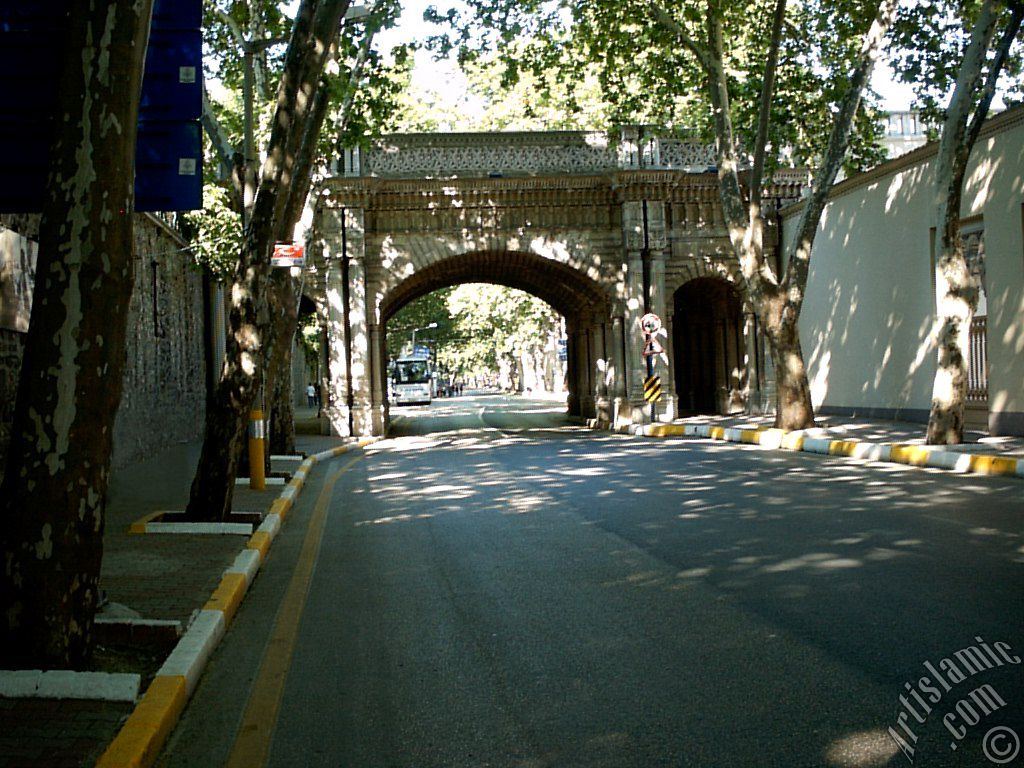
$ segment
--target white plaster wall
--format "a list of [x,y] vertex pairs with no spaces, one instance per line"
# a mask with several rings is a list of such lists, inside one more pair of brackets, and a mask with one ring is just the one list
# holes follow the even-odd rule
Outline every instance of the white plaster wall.
[[[813,251],[806,298],[800,325],[804,353],[808,364],[815,406],[901,412],[895,415],[923,417],[929,408],[935,357],[933,340],[934,300],[931,251],[934,145],[840,184],[825,210]],[[962,216],[984,216],[989,311],[990,410],[1024,421],[1024,216],[1024,107],[997,116],[975,146],[968,172]],[[800,211],[787,211],[783,230],[787,247],[791,245]]]
[[989,393],[990,413],[1018,413],[1024,422],[1024,107],[1013,110],[1017,118],[1015,126],[997,135],[980,139],[974,150],[972,166],[965,187],[965,215],[980,213],[984,216],[988,307]]

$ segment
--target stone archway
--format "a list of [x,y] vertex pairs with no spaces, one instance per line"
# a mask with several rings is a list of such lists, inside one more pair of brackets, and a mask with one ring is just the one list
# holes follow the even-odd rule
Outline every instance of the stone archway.
[[747,407],[748,356],[742,297],[728,281],[713,277],[702,277],[686,283],[674,293],[673,340],[676,390],[681,413],[714,414],[741,412]]
[[[569,413],[620,426],[674,418],[677,411],[673,367],[658,360],[667,394],[651,409],[642,396],[646,369],[639,318],[648,310],[666,319],[670,348],[673,340],[670,286],[719,262],[734,270],[712,165],[714,149],[667,137],[639,147],[631,133],[611,142],[608,136],[573,132],[391,136],[365,151],[345,153],[341,176],[325,179],[315,193],[307,288],[317,301],[326,332],[328,429],[337,434],[383,434],[387,419],[383,325],[404,303],[439,287],[472,280],[518,287],[548,302],[567,318]],[[765,196],[775,200],[798,199],[805,175],[779,173]]]
[[520,251],[475,251],[447,258],[422,268],[387,292],[380,304],[381,321],[385,322],[402,307],[419,297],[443,287],[469,282],[498,284],[522,290],[545,301],[568,320],[577,319],[585,313],[610,313],[608,298],[600,286],[581,272],[561,263]]
[[[581,272],[565,264],[526,252],[525,251],[474,251],[436,261],[420,269],[385,293],[380,301],[379,312],[382,328],[405,305],[431,292],[450,286],[468,283],[488,283],[518,289],[537,297],[548,304],[565,319],[568,338],[568,364],[567,368],[568,410],[571,415],[592,415],[601,405],[597,401],[608,396],[598,383],[591,381],[592,351],[589,337],[592,333],[593,318],[610,318],[611,310],[607,292],[598,284]],[[384,359],[383,331],[379,336],[381,343],[377,353]],[[607,356],[602,339],[599,353],[603,358]],[[383,364],[376,369],[383,371]]]

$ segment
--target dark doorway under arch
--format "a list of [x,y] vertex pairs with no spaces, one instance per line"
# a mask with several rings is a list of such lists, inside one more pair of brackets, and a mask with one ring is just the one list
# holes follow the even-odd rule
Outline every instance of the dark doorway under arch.
[[727,281],[717,278],[700,278],[688,282],[675,292],[673,326],[676,384],[680,412],[694,414],[716,414],[742,411],[745,407],[746,359],[743,329],[743,308],[741,296]]

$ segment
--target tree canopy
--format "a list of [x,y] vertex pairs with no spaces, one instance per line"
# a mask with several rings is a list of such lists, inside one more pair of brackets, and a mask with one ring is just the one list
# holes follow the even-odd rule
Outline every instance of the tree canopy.
[[546,303],[524,292],[492,284],[466,284],[439,290],[411,302],[400,310],[388,323],[387,350],[393,359],[410,343],[412,329],[424,329],[432,323],[437,323],[437,329],[421,330],[417,335],[417,345],[424,343],[432,349],[441,368],[459,375],[477,375],[499,371],[501,360],[511,361],[517,353],[532,352],[543,349],[552,334],[559,332],[560,316]]
[[[916,97],[914,106],[920,111],[934,139],[946,115],[947,104],[961,67],[962,57],[983,5],[982,0],[923,0],[900,8],[895,22],[891,58],[901,80],[913,87]],[[1024,97],[1024,40],[1018,39],[1011,47],[999,77],[997,88],[1007,103],[1018,102]],[[998,38],[1010,20],[1009,7],[1019,3],[1008,3],[1000,11],[993,34],[994,40]],[[991,66],[995,50],[987,51],[985,70]],[[970,98],[975,105],[982,96],[979,91]]]
[[[586,114],[595,129],[635,123],[711,141],[714,131],[703,71],[663,25],[653,23],[647,0],[601,0],[585,3],[543,0],[469,0],[466,10],[431,11],[430,20],[450,25],[452,31],[432,38],[427,43],[439,56],[454,52],[469,72],[486,61],[499,63],[498,85],[508,89],[527,79],[539,104],[554,105],[568,115]],[[835,109],[850,81],[845,77],[858,53],[862,35],[874,15],[876,4],[859,0],[789,4],[786,9],[772,109],[769,145],[776,149],[770,159],[794,166],[816,166],[826,145]],[[711,3],[721,17],[724,34],[724,66],[728,77],[733,121],[741,143],[750,144],[756,134],[759,99],[771,33],[773,3],[759,1],[742,3]],[[874,165],[884,157],[879,147],[880,127],[874,105],[859,111],[845,168],[850,171]],[[704,3],[686,2],[677,17],[692,32],[699,30],[706,13]]]

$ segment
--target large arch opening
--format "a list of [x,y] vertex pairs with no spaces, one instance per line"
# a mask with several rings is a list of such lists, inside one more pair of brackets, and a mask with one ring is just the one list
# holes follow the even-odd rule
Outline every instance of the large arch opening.
[[746,406],[746,362],[742,298],[733,286],[723,278],[703,277],[687,282],[674,293],[673,342],[679,412],[687,414],[718,414],[742,412]]
[[539,298],[549,304],[569,321],[578,320],[581,316],[598,313],[606,317],[610,314],[608,297],[595,281],[571,267],[530,253],[477,251],[443,259],[418,270],[383,296],[380,306],[380,320],[384,324],[402,307],[419,297],[441,288],[464,283],[491,283],[522,290]]
[[[420,269],[379,298],[379,319],[385,332],[380,334],[381,344],[377,351],[383,361],[387,356],[384,341],[388,324],[401,309],[417,299],[444,288],[471,283],[493,284],[519,290],[536,297],[547,304],[563,318],[568,340],[564,353],[566,365],[567,408],[570,414],[581,415],[584,400],[593,387],[590,377],[592,368],[591,351],[588,344],[578,344],[576,330],[587,327],[595,321],[609,318],[611,309],[609,297],[601,286],[589,277],[569,266],[530,253],[502,251],[478,251],[450,257]],[[385,365],[377,367],[385,375]],[[386,379],[379,384],[386,388]]]

